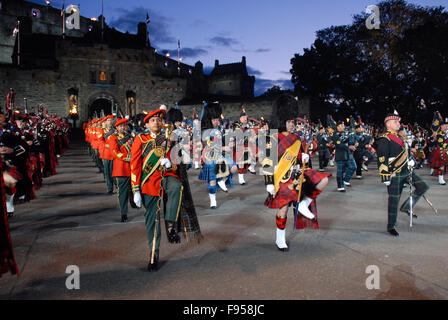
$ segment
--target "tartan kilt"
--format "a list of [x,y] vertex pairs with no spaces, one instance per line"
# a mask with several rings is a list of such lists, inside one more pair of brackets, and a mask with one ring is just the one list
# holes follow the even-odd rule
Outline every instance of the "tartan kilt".
[[298,230],[302,229],[311,228],[315,230],[319,229],[318,216],[316,199],[313,199],[309,207],[310,211],[313,213],[317,220],[317,221],[314,222],[310,220],[298,213],[296,223],[296,229]]
[[18,169],[14,166],[8,166],[5,171],[13,178],[19,181],[20,180],[22,179],[22,176]]
[[[298,194],[296,190],[288,187],[293,183],[293,179],[289,179],[286,183],[280,183],[278,192],[275,197],[269,195],[265,201],[264,205],[272,209],[280,208],[287,205],[291,202],[297,202],[298,198]],[[313,169],[306,170],[304,175],[306,180],[302,186],[303,190],[302,193],[302,197],[305,195],[313,199],[315,199],[319,193],[315,188],[316,185],[325,178],[331,176],[331,173],[320,173]]]
[[437,149],[433,151],[433,155],[431,165],[430,167],[436,169],[440,168],[448,165],[448,155],[445,154],[447,153],[443,153],[439,150],[441,149]]
[[215,171],[216,164],[214,163],[204,163],[201,169],[198,179],[204,181],[209,181],[216,180],[217,178]]

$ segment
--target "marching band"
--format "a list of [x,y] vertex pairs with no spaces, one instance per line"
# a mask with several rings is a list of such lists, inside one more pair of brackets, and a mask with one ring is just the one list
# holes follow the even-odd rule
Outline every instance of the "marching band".
[[[399,236],[396,226],[398,203],[405,184],[411,185],[412,193],[399,209],[413,218],[417,218],[412,209],[420,198],[424,196],[430,186],[415,172],[428,166],[440,185],[446,185],[444,178],[448,164],[448,118],[444,119],[439,112],[435,113],[431,128],[426,129],[418,125],[402,125],[400,116],[396,113],[385,116],[384,128],[365,123],[358,117],[357,122],[353,117],[336,121],[328,114],[325,127],[319,119],[317,124],[298,114],[294,97],[283,94],[273,106],[273,119],[266,121],[263,117],[258,120],[247,114],[243,105],[238,121],[226,120],[219,102],[204,102],[200,118],[194,110],[192,119],[188,119],[177,106],[169,110],[164,106],[134,117],[111,115],[91,119],[83,125],[89,155],[104,177],[107,195],[117,193],[122,222],[127,223],[128,204],[135,208],[143,206],[149,248],[148,271],[157,271],[161,233],[160,224],[163,217],[166,233],[169,243],[179,243],[182,238],[202,239],[199,223],[189,185],[189,179],[198,179],[206,183],[211,209],[220,207],[217,197],[225,197],[236,181],[244,188],[250,187],[245,180],[246,173],[256,174],[256,165],[259,164],[268,195],[264,204],[269,208],[276,209],[276,247],[282,251],[289,250],[285,235],[288,207],[293,206],[294,229],[309,228],[318,229],[317,197],[329,184],[332,175],[326,171],[328,166],[337,165],[336,190],[345,193],[352,185],[351,178],[362,179],[372,160],[377,159],[380,179],[387,187],[389,197],[387,232],[393,236]],[[42,104],[36,112],[20,112],[12,106],[13,95],[8,95],[7,109],[0,111],[0,148],[2,175],[2,208],[6,221],[14,215],[14,205],[36,199],[35,191],[41,187],[43,178],[56,174],[57,159],[69,148],[70,126],[67,119],[48,114]],[[14,269],[14,264],[3,255],[0,261],[3,272]],[[313,170],[313,155],[319,163]]]

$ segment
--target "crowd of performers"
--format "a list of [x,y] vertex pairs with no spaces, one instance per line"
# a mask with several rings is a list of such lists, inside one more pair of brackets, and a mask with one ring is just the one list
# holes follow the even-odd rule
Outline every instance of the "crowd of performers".
[[[188,119],[177,106],[169,110],[163,105],[156,109],[133,117],[109,115],[92,119],[83,126],[89,154],[106,181],[106,194],[117,195],[122,222],[127,223],[128,205],[137,208],[144,207],[145,225],[150,252],[148,271],[157,271],[161,234],[160,221],[164,220],[165,232],[170,243],[180,243],[182,233],[185,239],[201,239],[201,232],[189,184],[189,178],[202,180],[209,196],[211,210],[217,208],[220,201],[236,183],[246,188],[245,174],[262,174],[267,193],[265,206],[275,210],[276,244],[279,250],[287,252],[286,227],[289,206],[293,208],[293,229],[319,228],[317,198],[330,184],[332,174],[327,172],[329,166],[337,166],[334,185],[339,192],[346,192],[352,185],[352,178],[361,179],[372,161],[376,158],[381,181],[386,185],[389,194],[387,232],[397,237],[396,220],[399,199],[406,183],[412,183],[415,191],[399,209],[415,219],[412,208],[430,187],[414,172],[428,164],[439,185],[445,185],[444,177],[448,162],[448,123],[436,112],[431,128],[423,128],[417,125],[402,125],[397,113],[385,116],[383,125],[376,127],[353,118],[335,121],[331,116],[327,117],[325,126],[319,121],[316,125],[298,114],[297,100],[292,95],[283,95],[274,102],[271,121],[251,118],[242,107],[239,119],[233,122],[225,119],[219,102],[204,103],[200,115],[194,111],[192,119]],[[27,116],[25,121],[14,120],[15,127],[32,129],[37,118],[43,125],[48,119],[53,126],[43,126],[50,140],[54,138],[59,124],[40,114],[33,117]],[[29,199],[26,192],[14,190],[15,198]],[[30,148],[35,139],[28,143],[27,136],[18,133]],[[316,154],[319,163],[313,166],[312,158]],[[56,172],[42,170],[43,176]],[[54,151],[48,158],[57,160]],[[31,137],[41,133],[33,129]],[[35,179],[33,175],[28,175],[29,180]]]
[[[159,225],[161,208],[165,208],[165,230],[170,243],[180,243],[180,231],[187,238],[192,235],[200,240],[200,229],[188,183],[188,174],[204,182],[209,197],[211,210],[217,208],[219,200],[237,183],[242,186],[246,185],[245,174],[257,174],[256,164],[263,177],[268,195],[265,201],[267,208],[276,209],[276,245],[282,251],[288,251],[285,234],[288,207],[293,206],[294,229],[319,228],[317,204],[317,197],[328,185],[331,174],[326,172],[328,166],[337,166],[335,183],[338,191],[343,192],[352,186],[351,179],[363,179],[363,173],[377,156],[376,148],[381,147],[382,160],[390,150],[402,150],[402,148],[386,147],[384,141],[392,141],[388,134],[399,136],[406,151],[406,166],[413,161],[417,170],[430,162],[432,170],[442,185],[447,162],[447,137],[445,121],[437,113],[431,129],[427,130],[418,126],[400,125],[397,131],[387,131],[391,119],[395,121],[395,116],[386,118],[383,126],[377,127],[352,118],[336,121],[328,115],[325,127],[320,121],[315,125],[306,118],[299,117],[296,99],[289,95],[283,95],[275,102],[272,121],[254,119],[248,115],[243,106],[239,119],[233,122],[225,119],[220,104],[216,102],[204,103],[200,116],[194,111],[192,119],[188,119],[177,106],[168,110],[165,106],[133,118],[111,115],[94,119],[85,125],[86,140],[93,160],[105,177],[107,193],[118,194],[122,223],[127,221],[128,205],[145,208],[145,221],[151,258],[147,268],[156,271],[159,253],[160,233]],[[387,230],[393,235],[398,235],[395,224],[398,191],[400,195],[409,171],[403,170],[404,161],[397,167],[393,159],[396,155],[388,154],[386,161],[378,163],[381,178],[384,183],[396,180],[395,176],[401,173],[398,187],[388,187],[390,199]],[[413,206],[430,187],[412,171],[417,196],[413,201]],[[409,199],[400,210],[409,214]],[[312,155],[318,155],[318,163],[313,170]],[[271,134],[270,129],[276,129],[279,134]],[[262,143],[260,133],[265,133]],[[269,154],[275,154],[275,161]]]
[[14,102],[14,92],[12,89],[8,94],[6,108],[0,108],[0,172],[1,184],[0,189],[1,193],[0,236],[0,275],[9,271],[14,274],[18,272],[14,259],[8,228],[8,219],[13,217],[16,205],[36,199],[35,191],[42,187],[43,179],[56,174],[56,167],[58,163],[58,158],[69,148],[70,127],[68,120],[59,118],[55,115],[49,115],[43,105],[39,106],[37,112],[20,111],[15,109]]

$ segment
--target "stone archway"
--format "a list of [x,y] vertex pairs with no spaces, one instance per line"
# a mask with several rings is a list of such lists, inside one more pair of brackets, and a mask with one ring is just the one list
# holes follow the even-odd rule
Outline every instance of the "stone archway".
[[102,115],[102,112],[104,112],[104,115],[108,115],[112,114],[112,102],[109,100],[104,98],[100,98],[95,100],[89,105],[88,110],[88,117],[91,118],[95,118]]
[[112,96],[104,93],[92,95],[88,101],[87,106],[87,118],[95,118],[101,115],[101,111],[103,111],[105,115],[109,115],[117,111],[114,108],[116,99]]

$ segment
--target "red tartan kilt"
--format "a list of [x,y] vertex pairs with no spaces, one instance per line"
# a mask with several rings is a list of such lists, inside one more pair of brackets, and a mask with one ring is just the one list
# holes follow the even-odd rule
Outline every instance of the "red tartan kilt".
[[16,167],[7,167],[5,171],[13,178],[19,181],[20,180],[22,179],[22,176]]
[[[268,207],[272,209],[280,208],[292,202],[296,202],[298,199],[298,194],[296,190],[292,190],[288,187],[292,184],[293,180],[291,179],[285,183],[280,183],[278,192],[275,197],[270,196],[269,195],[264,204]],[[305,171],[304,177],[313,185],[316,185],[325,178],[330,177],[332,173],[320,173],[313,169],[309,169]],[[318,192],[313,193],[313,198],[317,197]]]
[[442,157],[440,150],[438,149],[433,152],[432,162],[431,163],[431,168],[439,168],[448,165],[448,157],[445,153]]

